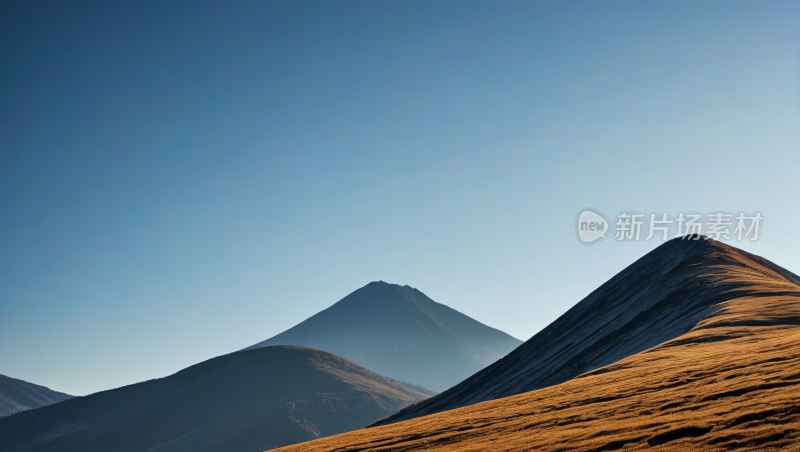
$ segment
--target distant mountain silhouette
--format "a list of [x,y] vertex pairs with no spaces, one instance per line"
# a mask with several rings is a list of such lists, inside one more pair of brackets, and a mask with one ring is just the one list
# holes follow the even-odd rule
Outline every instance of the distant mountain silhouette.
[[0,419],[0,451],[96,452],[183,451],[260,451],[357,429],[427,396],[339,357],[317,349],[291,346],[276,346],[234,353],[212,359],[185,369],[171,376],[68,400],[61,403],[19,413]]
[[523,342],[503,332],[485,325],[457,311],[436,302],[414,288],[379,282],[373,282],[352,293],[335,304],[286,331],[247,349],[273,345],[297,345],[318,348],[343,357],[380,374],[426,386],[438,391],[446,389],[496,361],[517,347]]
[[72,398],[73,396],[59,392],[53,391],[46,387],[38,385],[3,375],[0,375],[0,417],[7,416],[17,412],[40,407],[48,405]]
[[761,280],[746,279],[750,272],[763,275],[766,280],[799,284],[800,280],[796,275],[762,258],[704,237],[700,240],[684,240],[677,238],[667,242],[635,262],[594,291],[559,318],[504,358],[447,391],[380,421],[376,425],[388,424],[522,393],[565,382],[579,375],[615,362],[685,334],[720,307],[720,303],[741,295],[740,291],[761,284]]

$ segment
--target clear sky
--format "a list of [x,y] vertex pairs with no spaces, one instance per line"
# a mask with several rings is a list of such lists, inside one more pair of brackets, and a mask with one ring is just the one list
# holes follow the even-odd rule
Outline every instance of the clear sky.
[[246,347],[281,332],[375,279],[415,287],[438,301],[524,341],[659,242],[616,243],[612,238],[587,247],[576,240],[575,219],[582,207],[593,207],[612,219],[618,212],[759,211],[765,217],[760,241],[737,244],[800,274],[800,1],[460,1],[1,2],[0,11],[0,373],[79,395],[164,376],[197,362]]

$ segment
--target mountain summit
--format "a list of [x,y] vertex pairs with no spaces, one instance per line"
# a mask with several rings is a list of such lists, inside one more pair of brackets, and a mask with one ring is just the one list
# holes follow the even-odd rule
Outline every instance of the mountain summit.
[[502,359],[447,391],[413,406],[377,423],[382,425],[518,394],[558,384],[671,340],[686,333],[720,308],[724,302],[748,293],[764,292],[765,284],[786,284],[796,290],[800,280],[796,275],[762,258],[703,236],[701,240],[673,239],[647,254],[602,285],[551,324]]
[[440,391],[450,387],[501,358],[523,342],[507,334],[485,325],[455,310],[434,301],[418,290],[410,287],[380,282],[371,282],[333,305],[286,331],[248,348],[252,349],[273,345],[295,345],[317,348],[345,358],[380,374],[401,380],[423,385]]

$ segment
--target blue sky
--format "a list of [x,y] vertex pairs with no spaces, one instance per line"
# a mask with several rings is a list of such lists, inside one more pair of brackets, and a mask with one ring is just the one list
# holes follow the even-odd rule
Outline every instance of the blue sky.
[[619,212],[760,211],[765,217],[760,241],[735,244],[800,274],[800,212],[797,201],[800,161],[800,3],[795,1],[503,2],[480,1],[198,2],[15,2],[0,7],[0,373],[79,395],[167,375],[205,359],[246,347],[279,333],[375,279],[414,286],[436,300],[525,341],[599,285],[661,242],[616,243],[611,239],[586,247],[576,241],[574,221],[581,208],[592,207],[612,218]]

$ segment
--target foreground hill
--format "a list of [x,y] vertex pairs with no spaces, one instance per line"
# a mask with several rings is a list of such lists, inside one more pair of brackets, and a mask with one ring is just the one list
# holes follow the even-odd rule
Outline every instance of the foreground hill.
[[504,358],[438,396],[404,410],[378,423],[386,424],[535,390],[567,381],[581,374],[615,362],[680,336],[694,328],[700,320],[719,309],[721,303],[739,295],[744,291],[759,290],[762,279],[754,282],[745,277],[754,271],[769,281],[798,282],[797,276],[761,258],[711,240],[688,240],[674,239],[652,251],[603,284],[559,318]]
[[50,390],[49,388],[6,376],[0,374],[0,418],[17,412],[48,405],[72,398],[74,396]]
[[0,451],[184,451],[248,451],[263,450],[356,429],[426,397],[407,387],[324,351],[302,347],[276,346],[221,356],[185,369],[171,376],[98,393],[0,419]]
[[271,345],[297,345],[318,348],[343,357],[378,373],[429,387],[439,391],[446,389],[501,358],[523,342],[443,305],[435,302],[416,289],[382,282],[372,282],[326,309],[288,330],[249,348],[250,349]]
[[[795,275],[759,257],[716,242],[668,242],[638,262],[652,262],[652,256],[682,254],[681,264],[665,268],[666,276],[689,272],[686,288],[667,302],[687,309],[686,298],[710,309],[686,332],[649,349],[551,387],[384,426],[364,429],[306,444],[304,450],[351,451],[379,448],[383,451],[444,450],[547,450],[604,451],[653,449],[671,451],[702,450],[800,450],[800,282]],[[648,284],[632,284],[629,290],[661,293]],[[664,322],[653,325],[665,330],[676,321],[673,316],[662,315]],[[630,314],[619,308],[614,313],[624,319]],[[625,328],[631,321],[620,321],[617,328]],[[635,317],[640,310],[631,305]],[[301,450],[294,446],[281,451]]]

